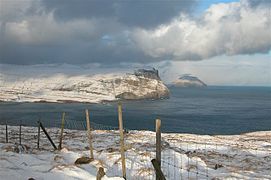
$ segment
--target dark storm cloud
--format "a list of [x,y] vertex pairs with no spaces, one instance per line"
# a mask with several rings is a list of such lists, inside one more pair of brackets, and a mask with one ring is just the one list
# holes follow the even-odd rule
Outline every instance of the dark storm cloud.
[[156,60],[148,56],[143,53],[138,49],[129,45],[125,44],[119,44],[112,46],[103,43],[98,40],[96,40],[87,43],[83,42],[78,42],[70,44],[64,45],[33,45],[17,44],[11,43],[0,44],[1,63],[14,64],[23,64],[27,65],[34,64],[46,64],[61,63],[75,64],[98,63],[104,66],[118,66],[122,62],[139,63],[150,62]]
[[[230,55],[264,53],[268,52],[271,46],[270,27],[271,21],[266,12],[270,12],[268,1],[264,1],[244,0],[240,3],[236,3],[231,5],[225,4],[210,7],[197,21],[188,14],[198,0],[175,0],[171,1],[161,0],[150,0],[146,1],[140,0],[129,1],[81,0],[13,0],[11,1],[0,1],[0,63],[20,64],[65,63],[75,64],[98,63],[105,66],[116,66],[120,64],[139,63],[149,63],[167,60],[199,60],[226,54]],[[262,8],[253,8],[262,4]],[[179,15],[184,11],[186,15]],[[248,3],[252,8],[247,8]],[[255,22],[250,24],[251,19]]]
[[151,28],[167,22],[182,12],[188,12],[195,3],[196,0],[153,1],[135,0],[131,1],[82,0],[42,0],[38,1],[32,0],[14,0],[10,2],[6,1],[1,2],[0,23],[0,63],[23,64],[56,63],[63,63],[80,64],[96,62],[107,66],[116,65],[122,62],[134,62],[141,63],[154,61],[155,59],[143,53],[134,43],[129,37],[129,33],[134,28]]
[[126,25],[133,26],[147,27],[151,27],[159,25],[167,22],[182,12],[189,12],[196,4],[196,0],[155,0],[114,0],[63,0],[42,0],[43,5],[45,6],[48,11],[54,10],[56,18],[63,20],[69,20],[75,18],[109,18],[116,18],[120,22]]
[[269,6],[270,9],[271,7],[270,8],[271,5],[271,0],[249,0],[248,2],[251,7],[264,6]]

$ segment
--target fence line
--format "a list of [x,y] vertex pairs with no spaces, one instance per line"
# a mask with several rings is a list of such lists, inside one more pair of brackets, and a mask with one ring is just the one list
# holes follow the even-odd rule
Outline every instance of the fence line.
[[[268,153],[266,148],[243,147],[238,144],[223,143],[214,141],[212,142],[199,142],[195,140],[187,140],[180,138],[173,137],[168,134],[163,134],[161,141],[161,169],[167,179],[205,179],[220,178],[219,169],[222,168],[227,172],[235,172],[239,173],[238,178],[247,178],[245,173],[249,174],[249,170],[245,166],[246,156],[255,156],[255,160],[259,154],[264,154]],[[124,128],[122,132],[125,142],[123,147],[126,159],[127,179],[155,179],[155,171],[150,161],[157,156],[155,156],[156,149],[155,136],[152,138],[145,134],[137,131]],[[105,158],[98,154],[100,151],[106,154],[115,154],[120,155],[118,148],[120,141],[118,131],[120,127],[90,122],[90,130],[94,131],[93,138],[94,158],[99,162]],[[39,142],[45,143],[45,137],[41,134],[41,142],[35,132],[40,130],[34,128],[28,129],[23,127],[31,123],[24,120],[22,121],[19,120],[11,123],[20,127],[10,128],[11,122],[7,121],[0,123],[5,125],[6,133],[1,142],[14,143],[18,143],[18,141],[23,144],[26,142],[24,135],[26,130],[35,141],[38,140],[37,147],[42,146],[41,150],[46,150]],[[81,129],[86,135],[83,139],[83,143],[87,144],[87,125],[86,121],[77,121],[70,119],[65,119],[65,129]],[[61,121],[51,122],[44,123],[45,128],[49,126],[48,131],[53,140],[59,140]],[[121,165],[117,159],[115,163],[109,162],[102,163],[106,168],[108,173],[115,176],[123,176]],[[110,135],[114,141],[106,145],[98,140],[106,138]],[[268,158],[266,159],[260,159],[259,162],[268,164]],[[239,161],[237,165],[232,162],[235,158]],[[66,134],[74,132],[72,130],[66,132]],[[65,137],[63,143],[65,145]],[[269,157],[271,155],[269,150]]]

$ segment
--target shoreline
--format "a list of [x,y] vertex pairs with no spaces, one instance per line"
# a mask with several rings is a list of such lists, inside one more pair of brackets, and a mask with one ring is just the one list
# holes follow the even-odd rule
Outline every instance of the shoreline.
[[12,101],[8,100],[9,101],[0,100],[0,103],[39,103],[43,104],[41,103],[47,104],[45,103],[52,104],[50,103],[59,104],[103,104],[121,102],[133,102],[150,101],[158,101],[163,100],[170,99],[170,97],[166,98],[162,97],[158,99],[147,98],[145,99],[123,99],[107,100],[103,100],[95,102],[96,101],[90,102],[92,101],[83,101],[69,100],[65,100],[49,101],[45,100],[33,101],[15,101],[17,100]]

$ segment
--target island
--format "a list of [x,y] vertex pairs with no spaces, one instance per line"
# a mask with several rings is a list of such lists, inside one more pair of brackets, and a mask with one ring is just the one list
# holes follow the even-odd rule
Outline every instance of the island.
[[172,83],[171,86],[176,87],[206,87],[207,85],[205,83],[195,76],[193,76],[190,74],[185,74],[183,75]]
[[159,76],[158,70],[154,69],[146,70],[148,69],[138,69],[134,73],[118,74],[108,74],[82,75],[70,76],[63,74],[55,74],[51,76],[35,76],[25,79],[16,79],[16,82],[10,78],[0,79],[2,81],[0,89],[1,89],[0,101],[10,102],[81,102],[98,103],[106,101],[127,100],[156,99],[169,98],[169,90]]

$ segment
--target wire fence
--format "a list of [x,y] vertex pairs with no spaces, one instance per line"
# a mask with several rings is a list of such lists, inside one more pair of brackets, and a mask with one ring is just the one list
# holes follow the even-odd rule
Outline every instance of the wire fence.
[[[151,161],[155,156],[155,137],[152,142],[148,137],[146,137],[138,131],[135,131],[130,129],[124,128],[125,150],[125,155],[127,176],[125,177],[128,179],[155,179],[155,172],[151,163]],[[120,145],[119,140],[119,127],[100,124],[91,122],[91,126],[92,130],[96,131],[102,130],[102,135],[105,131],[109,132],[102,138],[106,139],[111,136],[109,134],[113,135],[109,141],[113,142],[111,145],[108,141],[106,144],[107,148],[104,148],[110,153],[116,153],[116,158],[114,163],[111,161],[104,162],[105,167],[109,170],[108,173],[113,176],[120,176],[122,171],[121,168],[121,161],[119,155],[119,149]],[[100,146],[105,143],[94,140],[94,148]],[[93,139],[99,139],[99,134],[94,134]]]
[[[53,149],[46,136],[41,131],[39,143],[39,149],[37,144],[38,138],[38,121],[42,122],[51,138],[57,147],[59,140],[61,124],[61,120],[57,121],[54,121],[38,119],[36,124],[33,128],[33,120],[1,121],[0,126],[1,131],[0,142],[3,143],[7,142],[6,139],[6,126],[7,128],[8,143],[15,144],[21,144],[26,145],[27,148],[32,148],[33,150],[46,151],[52,151]],[[151,159],[155,158],[155,135],[152,142],[139,131],[136,131],[124,128],[125,150],[127,179],[155,179],[155,172],[151,163]],[[107,176],[122,176],[122,172],[120,156],[120,142],[119,127],[107,125],[91,122],[92,138],[93,141],[94,157],[98,164],[106,169]],[[65,126],[63,143],[63,147],[76,151],[84,151],[83,156],[89,156],[87,128],[86,121],[80,121],[67,118],[65,121]]]
[[[250,144],[250,147],[245,147],[241,144],[236,143],[232,144],[227,143],[217,142],[216,137],[212,137],[210,143],[207,138],[206,141],[197,139],[189,140],[174,138],[170,135],[165,135],[164,140],[166,145],[163,150],[162,154],[161,167],[167,179],[222,179],[226,178],[239,179],[270,179],[270,173],[267,167],[271,167],[271,147],[260,147],[256,146],[256,143],[262,143],[266,140],[270,142],[270,135],[258,140],[260,142],[253,140],[254,144]],[[249,144],[250,139],[244,139],[244,144],[247,140]]]
[[[210,136],[199,139],[191,135],[162,134],[162,148],[161,169],[167,179],[173,180],[186,179],[219,179],[228,178],[247,179],[251,178],[266,179],[270,178],[270,173],[267,167],[271,167],[271,147],[262,147],[252,144],[248,147],[237,143],[228,144],[216,137]],[[156,148],[155,133],[148,131],[138,131],[124,128],[125,151],[127,179],[155,179],[155,171],[150,161],[155,158]],[[122,167],[120,155],[120,140],[119,127],[91,122],[92,135],[94,154],[94,158],[98,165],[105,168],[107,176],[122,176]],[[31,147],[37,150],[38,128],[38,122],[33,128],[33,120],[19,120],[17,121],[0,121],[0,127],[1,131],[0,142],[5,144],[8,135],[8,143],[20,144],[21,143]],[[71,150],[79,151],[86,156],[89,152],[86,120],[80,121],[66,118],[64,135],[63,146]],[[54,121],[38,119],[43,123],[54,142],[58,142],[60,133],[61,121]],[[40,137],[39,151],[44,150],[53,150],[45,135],[42,133]],[[241,142],[249,141],[247,138]]]

